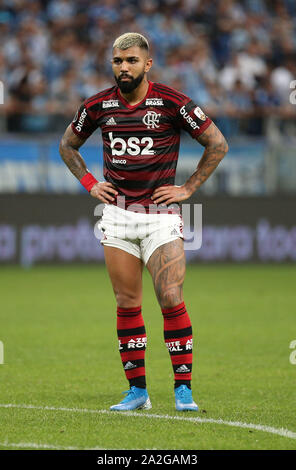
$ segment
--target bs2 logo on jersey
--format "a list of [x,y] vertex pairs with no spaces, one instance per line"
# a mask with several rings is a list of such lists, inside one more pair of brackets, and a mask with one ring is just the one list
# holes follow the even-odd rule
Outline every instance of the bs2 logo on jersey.
[[[132,156],[141,155],[154,155],[156,151],[152,150],[153,144],[153,139],[150,137],[144,137],[140,139],[137,137],[131,137],[126,141],[125,139],[118,137],[113,138],[113,131],[108,133],[110,139],[111,145],[112,156],[121,156],[127,153]],[[140,147],[140,144],[146,146],[143,148]]]

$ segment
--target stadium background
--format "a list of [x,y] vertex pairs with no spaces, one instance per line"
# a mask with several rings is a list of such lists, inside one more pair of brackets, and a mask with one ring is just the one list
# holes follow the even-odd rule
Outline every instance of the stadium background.
[[[92,214],[96,203],[91,200],[61,160],[58,151],[59,140],[82,100],[113,84],[110,62],[111,46],[115,36],[127,31],[138,31],[149,37],[154,63],[149,79],[170,85],[187,94],[212,117],[229,141],[230,152],[218,169],[190,201],[203,204],[203,243],[200,251],[187,253],[188,260],[207,262],[227,261],[292,262],[296,261],[296,227],[294,217],[296,182],[295,134],[296,124],[296,109],[293,80],[296,76],[296,6],[294,0],[246,0],[242,1],[166,0],[128,1],[2,0],[0,4],[0,32],[2,45],[0,55],[0,78],[3,85],[3,102],[0,106],[0,262],[29,265],[45,262],[90,262],[103,260],[102,248],[93,237],[93,228],[98,219]],[[190,137],[183,135],[176,182],[181,185],[194,170],[203,150]],[[102,174],[102,152],[100,131],[96,131],[81,150],[89,168],[99,179]]]
[[[295,449],[295,366],[296,154],[295,146],[296,90],[296,0],[148,0],[144,1],[0,0],[0,347],[0,449]],[[118,402],[127,385],[119,358],[116,331],[116,304],[103,261],[102,247],[94,236],[96,200],[91,198],[66,168],[58,153],[59,140],[82,100],[113,83],[109,59],[113,40],[125,31],[139,31],[149,38],[154,59],[150,78],[172,86],[187,94],[212,117],[228,139],[230,150],[222,163],[191,201],[203,205],[203,241],[201,250],[186,252],[188,263],[184,292],[195,335],[193,381],[194,396],[200,408],[197,419],[175,415],[171,364],[163,340],[162,318],[149,274],[144,270],[143,314],[148,338],[146,366],[152,410],[122,416],[108,411],[110,405]],[[176,184],[181,184],[194,170],[203,148],[183,134]],[[99,179],[102,174],[101,132],[97,131],[80,150],[91,170]]]

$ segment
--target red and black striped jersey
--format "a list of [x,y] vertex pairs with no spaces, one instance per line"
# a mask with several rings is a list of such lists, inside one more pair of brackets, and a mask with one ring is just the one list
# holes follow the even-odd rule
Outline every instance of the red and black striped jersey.
[[78,110],[72,122],[72,129],[75,134],[83,138],[87,138],[100,126],[103,142],[104,178],[115,186],[120,196],[125,196],[125,209],[132,204],[141,204],[147,210],[153,203],[151,196],[154,190],[161,185],[174,185],[177,162],[179,154],[180,136],[182,128],[195,138],[202,134],[212,121],[201,110],[189,97],[165,85],[149,81],[149,85],[147,93],[143,100],[136,105],[132,106],[123,98],[118,87],[114,86],[102,91],[86,100]]

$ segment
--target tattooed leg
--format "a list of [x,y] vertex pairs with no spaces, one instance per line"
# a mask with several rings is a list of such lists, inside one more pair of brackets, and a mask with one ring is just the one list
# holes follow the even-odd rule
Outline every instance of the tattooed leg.
[[147,264],[147,267],[152,277],[157,298],[161,308],[169,308],[175,306],[183,301],[183,284],[185,276],[185,271],[186,267],[184,249],[184,243],[182,239],[177,239],[161,246],[154,251]]
[[177,239],[160,247],[153,253],[148,262],[147,266],[152,276],[155,290],[159,303],[161,307],[164,320],[164,337],[170,356],[174,373],[175,389],[184,384],[191,389],[192,367],[192,349],[193,345],[191,321],[186,309],[183,299],[183,283],[185,275],[185,257],[183,244],[183,240]]

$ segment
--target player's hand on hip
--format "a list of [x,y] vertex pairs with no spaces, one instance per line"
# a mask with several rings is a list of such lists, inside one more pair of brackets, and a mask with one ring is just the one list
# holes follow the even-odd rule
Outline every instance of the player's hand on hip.
[[182,201],[188,199],[192,194],[188,188],[184,185],[180,186],[172,185],[170,186],[161,186],[154,191],[151,198],[155,204],[160,204],[160,203],[168,205],[169,204]]
[[105,182],[97,182],[92,188],[90,192],[90,195],[98,199],[107,204],[108,204],[114,201],[116,196],[118,195],[118,192],[112,184],[113,183]]

